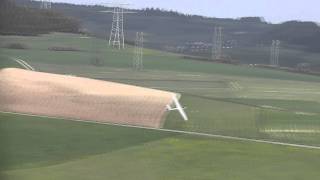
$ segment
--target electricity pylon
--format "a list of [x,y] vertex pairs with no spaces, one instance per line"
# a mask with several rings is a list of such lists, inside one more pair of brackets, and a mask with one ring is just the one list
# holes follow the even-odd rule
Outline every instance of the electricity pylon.
[[212,59],[216,60],[221,59],[222,55],[222,48],[223,44],[222,33],[222,27],[215,27],[214,32],[213,40],[212,53]]
[[135,13],[137,12],[124,11],[124,8],[122,7],[127,6],[131,4],[123,4],[107,3],[113,6],[113,11],[101,11],[99,12],[111,13],[113,14],[111,31],[110,32],[109,41],[109,45],[115,48],[115,47],[119,49],[124,49],[125,47],[125,42],[124,23],[124,14],[130,14]]
[[109,45],[111,45],[114,47],[118,47],[119,49],[124,48],[124,23],[123,8],[119,7],[115,7],[113,11],[112,29],[111,30],[109,38]]
[[144,67],[143,66],[143,51],[144,37],[144,33],[142,32],[137,32],[136,35],[135,46],[134,50],[133,65],[133,69],[137,71],[142,71]]
[[282,43],[278,40],[272,40],[271,50],[270,55],[270,65],[275,66],[279,66],[279,62],[280,48],[280,43]]
[[42,0],[40,3],[40,8],[43,9],[51,9],[51,4],[52,4],[51,0]]

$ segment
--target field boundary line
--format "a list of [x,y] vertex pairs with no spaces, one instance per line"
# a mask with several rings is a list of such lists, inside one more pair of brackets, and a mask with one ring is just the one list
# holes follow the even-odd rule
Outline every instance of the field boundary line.
[[97,124],[114,126],[132,128],[143,129],[148,130],[152,130],[164,132],[176,133],[180,134],[197,136],[224,139],[239,141],[248,142],[262,143],[265,144],[278,145],[290,147],[300,148],[311,149],[315,149],[320,150],[320,146],[305,145],[299,144],[286,143],[274,141],[262,140],[257,139],[245,138],[230,136],[221,135],[204,133],[187,131],[179,130],[165,129],[161,129],[145,127],[132,125],[117,124],[115,123],[101,122],[85,120],[76,119],[59,117],[53,117],[41,115],[35,115],[23,113],[12,112],[4,111],[0,111],[0,113],[7,114],[26,116],[33,117],[44,118],[48,118],[62,120],[66,120],[78,122],[82,122],[92,124]]
[[174,82],[187,82],[204,83],[224,83],[224,81],[218,80],[214,81],[210,80],[196,80],[180,79],[158,79],[154,78],[156,79],[148,78],[150,79],[142,78],[138,79],[132,78],[108,78],[102,77],[104,78],[99,77],[95,77],[94,79],[101,80],[108,80],[108,81],[112,80],[116,80],[133,81],[157,81]]
[[35,71],[35,69],[33,67],[23,60],[18,58],[12,58],[13,60],[21,65],[26,69],[28,70]]

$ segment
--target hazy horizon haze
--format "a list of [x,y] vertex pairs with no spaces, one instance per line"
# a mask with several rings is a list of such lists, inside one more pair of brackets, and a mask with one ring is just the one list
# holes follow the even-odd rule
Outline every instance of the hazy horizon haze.
[[94,4],[102,5],[103,3],[118,2],[130,3],[131,4],[130,8],[139,9],[150,7],[166,9],[188,14],[199,15],[210,17],[225,18],[234,18],[254,16],[263,17],[269,22],[278,23],[291,20],[308,21],[320,22],[320,14],[318,8],[320,5],[320,1],[314,0],[297,1],[287,0],[278,1],[276,0],[244,0],[240,1],[228,0],[200,0],[196,1],[192,0],[164,0],[160,1],[156,0],[130,0],[116,1],[112,0],[108,1],[104,0],[52,0],[52,2],[61,2],[79,4],[96,5]]

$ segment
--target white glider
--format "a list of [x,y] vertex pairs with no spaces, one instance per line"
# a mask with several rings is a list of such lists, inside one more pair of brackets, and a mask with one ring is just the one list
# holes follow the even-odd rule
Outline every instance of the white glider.
[[174,94],[173,98],[173,102],[175,106],[176,107],[171,107],[171,105],[167,105],[167,110],[170,111],[178,111],[182,117],[185,121],[188,121],[188,117],[184,110],[185,109],[187,108],[183,107],[182,107],[178,100],[176,96]]

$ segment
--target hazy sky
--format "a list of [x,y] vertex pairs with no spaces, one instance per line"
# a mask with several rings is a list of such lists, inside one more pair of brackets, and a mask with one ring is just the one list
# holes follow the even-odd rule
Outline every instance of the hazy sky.
[[[213,17],[232,18],[247,16],[260,16],[265,17],[267,21],[278,23],[289,20],[299,20],[320,22],[320,0],[120,0],[120,2],[124,2],[132,4],[132,8],[158,7],[170,10],[176,10],[184,13],[201,15]],[[119,2],[114,0],[51,0],[55,2],[65,2],[83,4],[100,4],[108,2]]]

